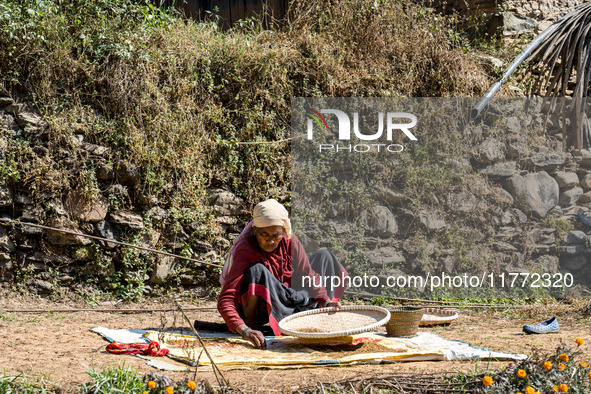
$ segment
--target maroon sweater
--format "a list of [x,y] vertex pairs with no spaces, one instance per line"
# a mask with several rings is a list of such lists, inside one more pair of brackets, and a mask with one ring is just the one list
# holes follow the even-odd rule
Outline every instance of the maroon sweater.
[[[217,308],[231,331],[235,332],[236,327],[244,322],[239,315],[236,308],[241,302],[240,291],[245,270],[253,263],[262,263],[269,269],[273,276],[287,286],[291,286],[291,277],[295,270],[303,276],[318,277],[315,283],[320,283],[318,274],[312,270],[307,256],[299,240],[294,235],[290,240],[284,237],[273,252],[264,252],[258,245],[257,238],[253,235],[240,240],[234,247],[234,262],[219,296]],[[311,288],[312,295],[320,305],[329,300],[325,288]]]

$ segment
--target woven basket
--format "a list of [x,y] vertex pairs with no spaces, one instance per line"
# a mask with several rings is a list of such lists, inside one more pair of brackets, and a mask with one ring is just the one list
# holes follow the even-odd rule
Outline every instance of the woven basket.
[[441,309],[437,308],[426,308],[424,314],[420,323],[420,326],[444,325],[448,325],[454,320],[458,318],[458,313],[457,311]]
[[390,318],[390,314],[387,309],[375,306],[351,305],[353,306],[343,306],[339,309],[332,307],[328,308],[316,309],[298,313],[286,317],[279,322],[278,325],[281,332],[287,335],[303,338],[335,338],[370,331],[387,323]]
[[405,337],[414,336],[417,332],[421,320],[425,309],[419,307],[405,306],[395,307],[388,308],[390,312],[391,316],[389,321],[386,325],[386,329],[388,336],[401,337]]

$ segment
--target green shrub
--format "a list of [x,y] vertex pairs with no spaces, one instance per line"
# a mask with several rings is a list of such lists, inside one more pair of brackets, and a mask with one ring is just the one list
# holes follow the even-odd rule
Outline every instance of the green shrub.
[[34,379],[25,376],[21,374],[22,375],[14,376],[0,375],[0,393],[7,394],[36,394],[51,393],[55,392],[51,385],[42,378]]
[[137,372],[129,367],[123,365],[119,367],[109,367],[98,371],[92,368],[86,372],[91,376],[91,381],[82,385],[81,394],[100,394],[123,393],[138,394],[144,392],[144,385],[141,378]]

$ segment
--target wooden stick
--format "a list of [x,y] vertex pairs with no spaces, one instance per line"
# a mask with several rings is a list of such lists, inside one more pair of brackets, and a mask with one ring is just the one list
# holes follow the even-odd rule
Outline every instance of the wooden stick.
[[[392,297],[386,297],[395,301],[408,302],[414,302],[435,304],[440,305],[445,308],[498,308],[521,307],[526,307],[529,305],[492,305],[484,304],[468,303],[464,305],[458,305],[458,302],[450,301],[429,300],[423,299],[406,298]],[[353,298],[363,298],[361,299],[370,298],[381,297],[380,295],[363,292],[364,293],[356,293],[349,291],[344,291],[344,294]],[[433,305],[418,305],[424,307],[433,307]]]
[[[201,345],[203,350],[208,357],[211,363],[214,374],[218,383],[222,388],[230,386],[229,382],[223,375],[221,371],[214,361],[212,357],[209,353],[201,337],[198,333],[189,319],[183,310],[182,306],[179,301],[175,301],[179,311],[185,319],[198,339]],[[198,365],[195,367],[198,368]]]
[[71,235],[83,237],[95,240],[124,246],[168,256],[179,259],[205,265],[221,268],[223,268],[222,265],[201,260],[182,256],[163,251],[131,244],[114,240],[87,234],[85,233],[68,230],[42,225],[10,219],[0,218],[0,222],[12,223],[18,225],[34,227],[63,233]]
[[291,141],[292,140],[305,137],[303,136],[305,135],[298,135],[300,136],[296,136],[280,140],[274,141],[255,141],[239,142],[235,142],[236,145],[257,145],[274,144],[278,144]]
[[[164,308],[142,309],[115,309],[99,308],[95,309],[91,308],[69,309],[16,309],[0,308],[0,313],[65,313],[88,312],[96,312],[119,313],[140,313],[163,312],[168,312],[178,310],[175,308]],[[193,311],[198,310],[215,310],[218,308],[212,307],[190,307],[185,309]]]
[[[481,309],[479,308],[488,309],[506,309],[517,308],[515,309],[531,307],[533,305],[492,305],[470,304],[465,305],[443,305],[440,307],[447,309],[457,309],[461,308],[470,309]],[[417,307],[426,308],[432,308],[434,305],[417,305]]]

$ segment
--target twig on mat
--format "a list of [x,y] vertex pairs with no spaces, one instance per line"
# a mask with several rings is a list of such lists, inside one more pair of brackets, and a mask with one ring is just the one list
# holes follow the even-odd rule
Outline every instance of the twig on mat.
[[223,375],[221,371],[214,361],[214,360],[208,351],[206,347],[204,342],[185,313],[180,302],[176,301],[177,308],[187,322],[198,339],[201,345],[203,350],[209,359],[211,363],[214,374],[218,383],[222,388],[229,387],[229,382]]
[[197,368],[199,364],[200,359],[203,353],[203,348],[201,352],[200,352],[196,362],[193,378],[193,381],[196,381],[197,375]]
[[161,322],[160,327],[158,333],[158,340],[161,344],[164,340],[165,331],[169,321],[174,318],[173,322],[172,327],[176,327],[176,310],[174,310],[169,314],[168,318],[164,319],[164,315],[161,315],[160,318]]

